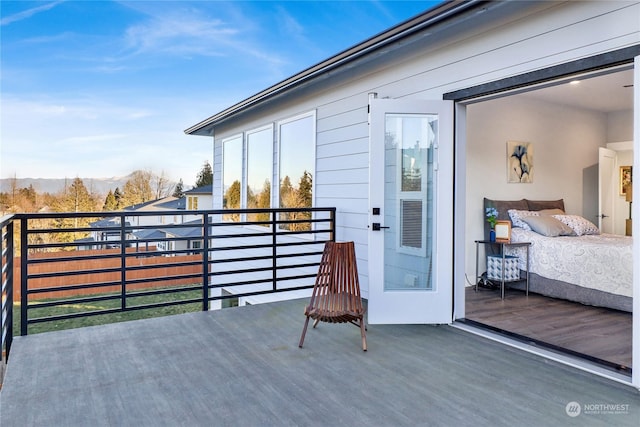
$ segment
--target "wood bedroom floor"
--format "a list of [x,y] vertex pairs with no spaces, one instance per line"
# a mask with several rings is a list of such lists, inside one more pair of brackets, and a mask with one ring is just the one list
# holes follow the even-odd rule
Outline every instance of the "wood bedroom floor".
[[601,359],[614,367],[619,366],[629,373],[632,366],[632,317],[630,313],[584,305],[563,300],[545,297],[530,292],[528,298],[523,291],[508,288],[505,292],[505,299],[501,300],[499,290],[480,288],[476,292],[473,287],[466,287],[466,319],[559,347],[597,359]]

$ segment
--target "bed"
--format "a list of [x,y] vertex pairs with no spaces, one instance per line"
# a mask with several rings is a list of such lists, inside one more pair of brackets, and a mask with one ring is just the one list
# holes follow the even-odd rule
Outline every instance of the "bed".
[[[511,242],[531,242],[529,269],[530,273],[529,290],[542,295],[574,301],[584,304],[609,308],[628,312],[632,311],[632,237],[607,234],[601,234],[594,224],[576,215],[567,215],[564,211],[564,200],[538,201],[524,199],[513,201],[498,201],[484,198],[485,213],[487,208],[494,207],[497,211],[499,220],[508,220],[512,221]],[[506,254],[511,255],[519,255],[520,270],[526,269],[523,248],[512,248]],[[512,287],[524,289],[524,284],[514,283]],[[488,237],[488,223],[484,229]]]

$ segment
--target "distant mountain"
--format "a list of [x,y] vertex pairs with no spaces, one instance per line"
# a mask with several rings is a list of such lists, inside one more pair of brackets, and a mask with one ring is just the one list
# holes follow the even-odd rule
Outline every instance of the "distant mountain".
[[[67,186],[71,184],[74,178],[49,179],[43,178],[17,178],[16,183],[18,188],[28,188],[31,184],[37,193],[49,193],[54,194],[63,190],[67,184]],[[99,194],[106,194],[111,190],[118,188],[123,189],[124,185],[131,176],[124,177],[100,178],[81,178],[86,188],[91,192]],[[6,192],[10,191],[14,178],[0,179],[0,192]]]

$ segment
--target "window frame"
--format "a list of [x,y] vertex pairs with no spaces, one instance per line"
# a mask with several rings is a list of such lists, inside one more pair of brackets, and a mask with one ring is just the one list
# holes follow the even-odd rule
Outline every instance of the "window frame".
[[255,128],[248,131],[244,132],[244,153],[243,155],[244,171],[242,190],[245,194],[242,198],[243,208],[248,208],[248,197],[249,175],[250,172],[249,167],[249,158],[250,154],[249,139],[252,134],[256,134],[267,130],[271,130],[270,151],[270,156],[269,177],[271,189],[271,195],[269,203],[269,208],[274,207],[273,194],[275,168],[276,170],[275,163],[275,123],[271,123]]
[[311,173],[312,179],[312,194],[311,207],[316,207],[316,182],[317,156],[317,113],[315,109],[307,112],[295,115],[288,118],[277,121],[275,129],[276,130],[277,160],[277,167],[275,171],[274,183],[272,185],[272,200],[272,206],[281,207],[280,200],[280,186],[282,159],[282,143],[281,126],[311,117],[312,128],[311,130],[313,151],[312,156],[312,169]]
[[242,208],[243,193],[244,169],[244,160],[245,156],[244,143],[244,132],[240,132],[235,134],[228,137],[222,139],[221,142],[222,153],[221,160],[221,180],[220,205],[223,210],[229,209],[225,207],[224,199],[226,191],[225,190],[225,153],[226,149],[225,147],[226,143],[235,140],[239,138],[241,147],[240,178],[241,193],[240,196],[240,208]]

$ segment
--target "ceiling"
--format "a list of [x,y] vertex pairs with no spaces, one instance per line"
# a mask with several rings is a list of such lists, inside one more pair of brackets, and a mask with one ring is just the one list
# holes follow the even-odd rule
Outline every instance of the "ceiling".
[[586,109],[607,113],[619,111],[633,110],[633,68],[625,70],[612,72],[595,76],[580,76],[571,80],[579,82],[572,85],[569,80],[539,89],[520,94],[523,96],[561,105]]

